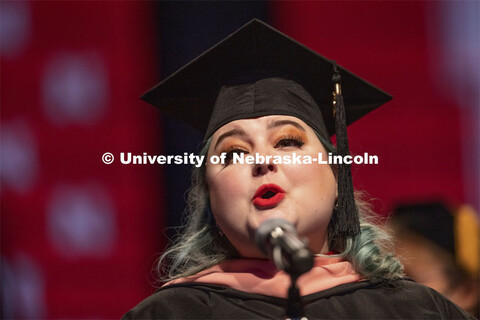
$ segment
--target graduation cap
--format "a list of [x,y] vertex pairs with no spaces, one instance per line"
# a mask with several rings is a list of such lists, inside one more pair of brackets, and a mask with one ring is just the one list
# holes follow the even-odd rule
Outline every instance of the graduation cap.
[[453,212],[441,202],[427,202],[425,203],[404,204],[396,207],[393,211],[391,223],[397,227],[399,233],[412,232],[430,241],[450,254],[454,259],[456,264],[473,278],[478,278],[479,264],[479,253],[478,249],[479,243],[479,233],[478,218],[474,209],[468,205],[464,205]]
[[441,202],[434,202],[432,203],[423,203],[403,205],[398,206],[394,211],[392,222],[394,221],[406,230],[410,230],[432,241],[455,256],[454,233],[454,218],[450,211]]
[[[349,155],[346,126],[391,99],[391,96],[328,59],[322,56],[263,22],[255,18],[149,90],[141,98],[147,102],[159,108],[164,112],[185,122],[205,133],[205,138],[209,138],[219,128],[225,124],[235,120],[271,115],[289,115],[301,119],[315,130],[324,141],[330,142],[330,136],[336,134],[338,155]],[[353,187],[350,166],[344,164],[339,166],[338,176],[339,194],[336,208],[329,226],[329,239],[339,239],[357,234],[359,230],[359,221],[353,195]]]

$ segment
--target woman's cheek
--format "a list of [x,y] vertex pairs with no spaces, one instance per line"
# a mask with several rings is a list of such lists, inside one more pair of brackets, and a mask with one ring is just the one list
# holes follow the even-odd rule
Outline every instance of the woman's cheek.
[[248,192],[246,189],[246,183],[245,178],[240,171],[239,168],[229,168],[227,167],[215,174],[209,181],[210,199],[218,205],[220,210],[225,206],[235,206],[237,202],[244,200],[248,197]]
[[[285,171],[286,171],[287,175],[296,180],[305,182],[305,179],[310,179],[313,177],[321,178],[325,178],[325,175],[329,173],[324,170],[321,166],[323,165],[315,164],[287,164],[282,166]],[[333,172],[332,175],[333,177]]]

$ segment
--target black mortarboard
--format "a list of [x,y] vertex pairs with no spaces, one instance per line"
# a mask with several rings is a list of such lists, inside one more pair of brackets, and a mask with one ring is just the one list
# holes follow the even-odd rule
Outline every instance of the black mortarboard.
[[[346,126],[391,99],[391,96],[320,55],[261,21],[254,19],[226,38],[190,62],[144,94],[141,98],[168,114],[181,119],[204,133],[207,139],[223,125],[234,120],[279,114],[295,116],[311,126],[327,142],[332,134],[337,134],[337,148],[340,155],[349,154]],[[338,210],[334,213],[329,230],[329,239],[355,235],[359,229],[359,223],[353,196],[350,165],[340,165],[338,177],[339,189]],[[336,117],[333,116],[332,103],[332,90],[335,83],[341,83],[343,91],[336,85]]]
[[410,230],[432,241],[452,254],[455,255],[454,234],[454,218],[451,212],[442,203],[437,202],[433,203],[424,203],[398,206],[395,211],[391,221],[401,226],[402,230]]
[[462,270],[467,272],[474,279],[479,277],[479,252],[478,248],[479,244],[479,232],[478,215],[472,207],[464,205],[452,211],[441,202],[430,202],[426,203],[419,203],[399,205],[393,211],[393,215],[390,222],[395,226],[396,234],[413,233],[422,237],[432,242],[436,245],[450,253],[454,258],[456,263]]

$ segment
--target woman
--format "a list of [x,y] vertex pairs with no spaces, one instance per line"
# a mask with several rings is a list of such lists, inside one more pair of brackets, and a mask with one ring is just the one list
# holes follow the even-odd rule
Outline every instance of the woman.
[[[206,165],[194,172],[193,186],[189,195],[188,220],[184,231],[160,259],[160,271],[166,271],[165,285],[125,315],[126,319],[148,318],[179,319],[189,318],[238,319],[269,318],[284,318],[290,277],[275,267],[255,244],[254,234],[261,223],[272,218],[281,218],[291,223],[302,237],[308,239],[310,249],[316,255],[313,268],[297,280],[307,318],[469,318],[462,310],[432,290],[402,279],[402,265],[385,247],[388,239],[381,230],[369,222],[368,207],[354,198],[349,165],[335,166],[314,161],[300,164],[285,159],[297,157],[326,160],[327,151],[348,156],[347,125],[390,99],[388,95],[261,22],[255,19],[149,91],[143,98],[206,132],[206,142],[201,154],[207,157]],[[234,161],[243,155],[279,156],[284,162],[256,162],[249,164],[239,164]],[[337,138],[337,152],[328,139],[335,131]],[[224,163],[212,161],[214,156],[225,159]],[[333,110],[331,90],[335,86]],[[341,92],[340,77],[345,91]]]

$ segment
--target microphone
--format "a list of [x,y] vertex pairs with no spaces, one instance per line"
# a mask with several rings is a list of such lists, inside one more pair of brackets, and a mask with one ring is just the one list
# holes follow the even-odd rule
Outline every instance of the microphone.
[[283,270],[288,273],[293,277],[297,277],[311,269],[313,265],[313,256],[306,243],[300,239],[295,228],[291,223],[279,218],[274,218],[262,222],[256,231],[255,237],[255,241],[260,250],[273,260],[278,269]]

